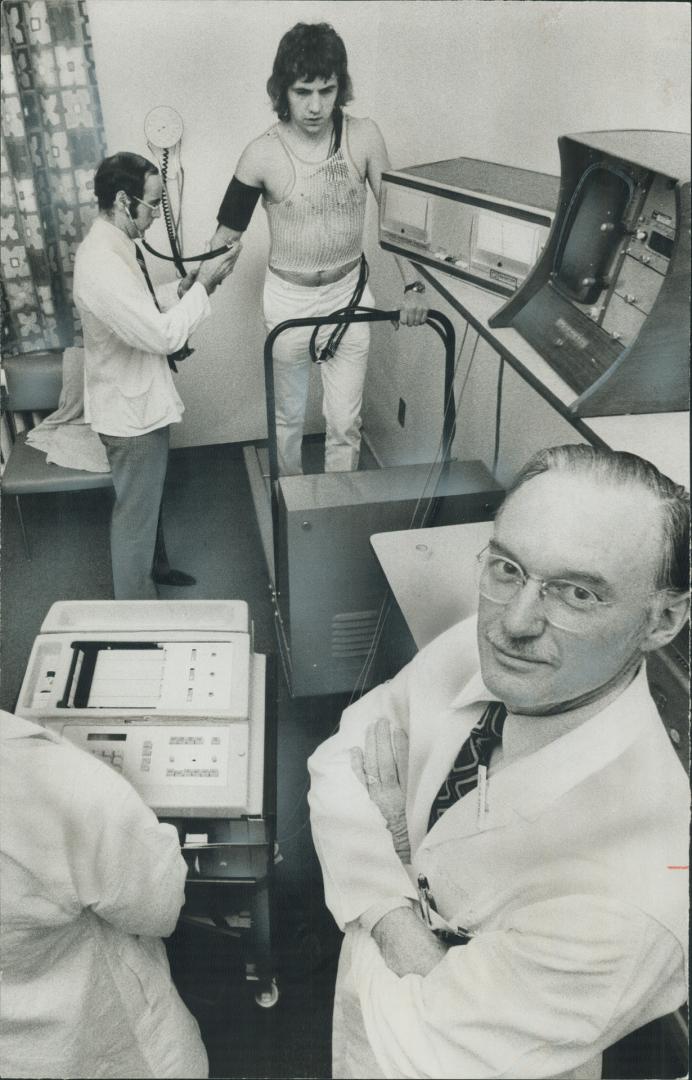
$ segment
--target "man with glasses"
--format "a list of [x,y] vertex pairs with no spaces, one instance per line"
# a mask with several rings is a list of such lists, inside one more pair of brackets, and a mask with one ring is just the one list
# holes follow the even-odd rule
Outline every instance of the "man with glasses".
[[141,252],[133,240],[142,237],[161,210],[162,180],[156,165],[134,153],[119,153],[105,159],[96,170],[94,188],[100,212],[75,256],[74,300],[84,328],[84,418],[99,435],[111,467],[116,496],[111,523],[111,555],[115,599],[157,599],[157,585],[194,585],[194,578],[168,566],[160,512],[167,465],[170,424],[179,422],[184,408],[170,372],[191,351],[185,347],[188,336],[210,313],[209,295],[232,270],[241,247],[235,243],[226,254],[206,262],[182,279],[154,290]]
[[320,747],[310,760],[312,825],[329,907],[345,933],[334,1010],[334,1077],[600,1077],[602,1052],[629,1032],[676,1008],[686,1000],[688,783],[648,690],[646,654],[671,642],[687,620],[689,584],[689,500],[686,492],[635,455],[575,445],[543,450],[522,469],[498,514],[491,542],[479,558],[479,615],[444,632],[395,677],[346,710],[338,733]]

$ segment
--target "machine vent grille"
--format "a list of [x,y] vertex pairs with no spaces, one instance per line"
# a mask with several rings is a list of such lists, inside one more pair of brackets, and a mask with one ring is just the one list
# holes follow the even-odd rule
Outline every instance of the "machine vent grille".
[[379,618],[379,610],[367,610],[363,611],[340,613],[334,616],[332,623],[331,641],[333,658],[355,658],[367,656],[372,645]]

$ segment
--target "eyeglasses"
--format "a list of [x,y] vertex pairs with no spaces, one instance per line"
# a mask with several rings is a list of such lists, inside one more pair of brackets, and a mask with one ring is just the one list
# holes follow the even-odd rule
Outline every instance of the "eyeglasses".
[[161,202],[153,203],[153,204],[145,201],[135,196],[132,196],[136,201],[143,205],[147,207],[154,212],[160,210],[161,206]]
[[492,553],[487,547],[476,556],[479,569],[479,590],[481,595],[492,602],[503,605],[509,604],[526,585],[529,580],[537,581],[545,619],[554,627],[568,632],[579,633],[585,631],[599,610],[612,605],[612,601],[605,601],[589,588],[566,579],[553,579],[543,580],[525,572],[521,566],[507,557]]

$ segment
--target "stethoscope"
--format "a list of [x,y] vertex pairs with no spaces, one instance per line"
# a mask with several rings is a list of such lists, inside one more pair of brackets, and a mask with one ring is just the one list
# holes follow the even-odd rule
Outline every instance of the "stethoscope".
[[145,116],[144,129],[149,147],[160,156],[160,168],[163,186],[161,203],[167,233],[171,249],[171,256],[161,253],[140,237],[142,245],[149,253],[160,259],[173,262],[179,274],[184,277],[186,274],[185,263],[205,261],[228,253],[230,244],[193,256],[184,257],[180,250],[168,190],[168,171],[170,150],[179,144],[183,130],[182,119],[175,109],[168,106],[156,106]]

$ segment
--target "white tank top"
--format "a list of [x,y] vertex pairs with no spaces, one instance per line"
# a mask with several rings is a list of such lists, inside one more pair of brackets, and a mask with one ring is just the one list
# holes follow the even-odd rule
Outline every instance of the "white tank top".
[[281,271],[310,273],[335,269],[357,259],[361,255],[366,199],[365,179],[360,177],[348,153],[348,135],[349,118],[345,113],[341,145],[335,154],[321,162],[306,162],[296,156],[282,137],[277,123],[267,134],[278,139],[293,167],[294,183],[289,193],[279,203],[262,198],[268,219],[271,239],[269,266]]

